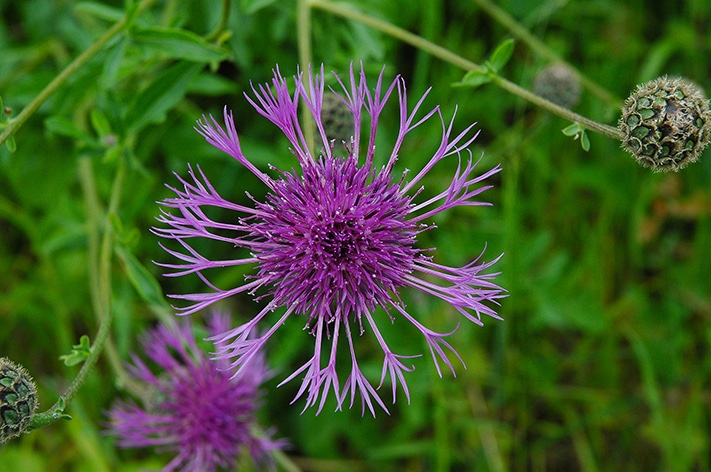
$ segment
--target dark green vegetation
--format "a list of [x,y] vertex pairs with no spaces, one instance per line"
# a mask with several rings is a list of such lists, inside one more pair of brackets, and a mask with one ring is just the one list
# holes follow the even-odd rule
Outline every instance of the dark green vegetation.
[[[317,9],[304,9],[312,16],[307,38],[315,62],[344,74],[352,60],[374,75],[386,64],[387,79],[400,72],[407,81],[411,105],[431,85],[427,106],[441,105],[446,120],[458,105],[457,130],[477,120],[482,133],[471,149],[483,172],[500,162],[504,168],[483,197],[495,206],[450,210],[423,243],[438,247],[437,260],[459,266],[477,256],[488,241],[487,256],[503,254],[498,282],[510,292],[499,312],[506,321],[486,320],[483,328],[464,323],[449,340],[468,364],[440,380],[428,354],[413,361],[417,369],[408,376],[411,405],[401,395],[390,416],[360,417],[360,408],[334,413],[328,405],[319,416],[290,403],[299,382],[276,389],[274,379],[265,397],[261,418],[294,444],[288,458],[304,470],[534,470],[711,470],[709,430],[711,401],[711,152],[677,174],[653,174],[638,165],[613,139],[589,132],[590,151],[560,131],[571,123],[539,110],[490,83],[477,88],[452,87],[467,71],[359,23]],[[233,108],[246,155],[260,167],[297,165],[276,128],[253,112],[242,96],[250,82],[265,83],[276,63],[289,76],[299,63],[295,1],[235,1],[222,35],[220,1],[154,1],[140,12],[52,94],[14,135],[15,153],[0,149],[0,354],[26,367],[37,383],[41,411],[51,406],[80,370],[61,361],[84,334],[94,343],[100,315],[113,311],[112,335],[95,369],[66,410],[74,419],[55,423],[0,448],[0,469],[24,471],[127,471],[166,465],[169,459],[152,451],[116,450],[112,438],[100,435],[104,412],[118,394],[124,396],[121,363],[137,345],[136,334],[171,313],[161,293],[185,293],[201,288],[197,279],[165,279],[151,260],[167,260],[150,231],[173,171],[186,175],[188,163],[199,164],[224,197],[246,202],[245,191],[261,197],[264,187],[235,162],[207,144],[192,128],[203,112],[219,115],[225,103]],[[711,3],[705,0],[647,2],[639,0],[539,1],[515,0],[498,4],[556,53],[615,98],[605,100],[585,89],[575,112],[615,126],[621,101],[640,83],[662,75],[682,75],[711,90]],[[0,96],[16,117],[62,69],[124,16],[123,2],[23,1],[0,0]],[[479,65],[511,33],[473,0],[350,1],[358,10],[417,34]],[[314,342],[295,321],[275,336],[267,356],[279,379],[302,364]],[[500,75],[528,89],[549,60],[519,40]],[[418,170],[438,145],[441,130],[434,121],[416,130],[405,143],[399,165]],[[450,306],[404,291],[410,310],[432,328],[448,332],[461,320]],[[398,319],[385,330],[397,352],[414,353],[427,349],[417,332]],[[376,381],[380,375],[379,350],[367,333],[358,340],[365,374]],[[452,160],[439,166],[426,183],[432,193],[446,184],[457,164]],[[258,307],[247,297],[233,301],[235,319],[247,319]],[[379,149],[386,150],[396,135],[397,118],[392,107]],[[226,273],[223,286],[241,282],[248,268]],[[380,389],[388,404],[389,385]],[[71,359],[83,360],[81,348]]]

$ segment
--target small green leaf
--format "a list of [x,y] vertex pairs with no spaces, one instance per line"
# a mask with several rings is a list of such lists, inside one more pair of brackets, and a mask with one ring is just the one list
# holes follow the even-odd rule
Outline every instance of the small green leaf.
[[176,105],[184,96],[190,79],[203,65],[187,62],[179,62],[162,72],[148,87],[138,94],[127,110],[125,119],[129,132],[137,132],[148,124],[161,122],[165,119],[166,113]]
[[487,83],[491,82],[491,77],[488,71],[484,70],[471,70],[465,74],[461,82],[454,83],[453,86],[458,87],[470,87],[475,88]]
[[72,418],[69,414],[63,414],[66,406],[65,401],[63,397],[59,397],[57,402],[58,406],[53,410],[52,415],[54,418],[58,419],[71,420]]
[[130,281],[140,296],[147,304],[170,309],[163,296],[162,290],[157,280],[137,258],[124,247],[117,245],[116,251],[123,264]]
[[586,151],[586,152],[589,151],[590,147],[590,142],[587,134],[585,130],[582,130],[582,131],[580,135],[581,145],[582,149]]
[[248,16],[270,5],[277,0],[242,0],[241,7]]
[[79,2],[74,8],[76,12],[85,13],[104,20],[114,23],[122,19],[124,15],[124,11],[122,9],[109,6],[94,2]]
[[101,137],[105,136],[112,133],[111,126],[107,117],[99,108],[94,108],[91,110],[90,119],[93,127],[96,133]]
[[88,358],[91,353],[92,347],[91,349],[89,337],[86,335],[81,336],[79,344],[72,346],[72,352],[69,354],[60,356],[60,360],[64,361],[65,365],[72,366],[84,362]]
[[45,126],[52,132],[56,134],[76,139],[83,142],[95,144],[94,138],[85,131],[80,128],[72,121],[65,116],[57,115],[49,116],[45,121]]
[[493,71],[497,73],[505,66],[512,56],[514,48],[514,39],[507,39],[498,45],[491,55],[488,61]]
[[9,136],[5,142],[5,144],[9,152],[13,153],[17,150],[16,143],[14,137],[15,136]]
[[567,136],[576,136],[580,133],[582,129],[578,123],[573,123],[562,130],[563,134]]
[[207,63],[215,61],[220,61],[228,57],[227,51],[223,48],[209,43],[205,39],[190,31],[177,28],[155,28],[149,28],[137,29],[133,31],[131,37],[136,43],[150,48],[174,58],[197,62]]

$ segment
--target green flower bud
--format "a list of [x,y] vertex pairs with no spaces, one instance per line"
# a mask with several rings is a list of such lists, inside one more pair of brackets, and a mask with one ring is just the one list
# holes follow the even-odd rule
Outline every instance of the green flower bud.
[[354,133],[354,119],[353,115],[345,104],[341,100],[338,96],[331,92],[324,92],[321,116],[325,132],[329,140],[335,140],[335,144],[339,145],[344,141],[350,144],[350,140]]
[[651,168],[655,172],[677,171],[689,164],[696,161],[711,138],[711,114],[708,101],[699,87],[684,78],[669,78],[665,76],[638,86],[625,102],[619,122],[619,128],[623,134],[622,146],[635,157],[642,166]]
[[577,75],[568,66],[558,63],[554,63],[541,70],[536,76],[533,83],[533,91],[538,95],[556,104],[566,108],[572,108],[578,104],[581,96],[581,85]]
[[36,387],[31,377],[24,368],[3,357],[0,361],[0,445],[20,435],[26,430],[37,407],[37,396]]

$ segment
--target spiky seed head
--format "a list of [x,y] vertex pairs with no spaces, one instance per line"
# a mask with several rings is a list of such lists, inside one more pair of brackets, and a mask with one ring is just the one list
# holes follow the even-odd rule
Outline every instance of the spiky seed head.
[[554,63],[544,68],[536,75],[533,85],[533,89],[536,94],[565,108],[572,108],[578,104],[581,96],[581,85],[578,76],[566,65],[558,63]]
[[25,432],[37,407],[37,395],[35,383],[25,368],[4,357],[0,359],[0,444],[4,444],[11,439],[19,436]]
[[625,102],[619,122],[619,128],[623,134],[622,146],[635,157],[642,166],[651,168],[655,172],[677,171],[689,164],[696,161],[711,138],[711,114],[708,101],[700,88],[685,78],[669,78],[664,76],[638,86]]

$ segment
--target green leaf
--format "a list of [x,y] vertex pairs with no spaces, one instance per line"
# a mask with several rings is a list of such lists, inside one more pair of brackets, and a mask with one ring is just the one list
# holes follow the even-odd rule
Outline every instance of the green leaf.
[[124,11],[121,9],[93,2],[80,2],[75,7],[75,11],[81,13],[85,13],[104,20],[114,23],[122,19],[124,15]]
[[573,123],[562,130],[563,134],[567,136],[577,136],[582,131],[582,127],[577,123]]
[[56,134],[72,138],[89,143],[94,143],[94,138],[86,132],[80,128],[72,121],[64,116],[58,115],[49,116],[45,121],[45,126],[52,132]]
[[241,0],[241,6],[244,11],[248,16],[270,5],[277,0]]
[[187,62],[180,62],[167,69],[156,78],[147,88],[140,92],[127,111],[125,119],[129,132],[136,132],[149,124],[162,122],[165,118],[167,112],[175,106],[183,97],[190,79],[202,66],[198,64]]
[[583,130],[580,135],[581,146],[583,150],[588,151],[589,151],[590,147],[590,142],[587,134],[585,130]]
[[228,57],[228,53],[224,48],[211,44],[203,38],[192,32],[177,28],[164,28],[154,27],[150,28],[137,29],[132,32],[131,37],[137,44],[153,49],[158,52],[164,53],[173,58],[205,63],[222,60]]
[[96,133],[101,137],[105,136],[112,133],[111,126],[107,117],[99,108],[92,108],[90,115],[90,119],[93,127]]
[[494,72],[498,72],[505,66],[512,56],[514,48],[514,39],[507,39],[498,45],[491,55],[488,61],[490,65]]
[[169,309],[170,308],[163,296],[162,290],[158,282],[143,264],[131,253],[126,248],[121,246],[117,246],[116,251],[123,264],[129,279],[139,295],[146,303],[152,306],[157,306]]
[[9,136],[5,142],[5,144],[9,152],[13,153],[17,150],[16,143],[14,137],[15,136]]
[[452,84],[455,87],[470,87],[475,88],[487,83],[491,82],[492,79],[488,71],[484,70],[471,70],[465,74],[461,82],[459,82]]
[[65,365],[72,366],[84,362],[88,358],[91,353],[91,349],[89,337],[86,335],[81,336],[79,344],[72,346],[72,352],[69,354],[60,356],[60,360],[64,361]]

